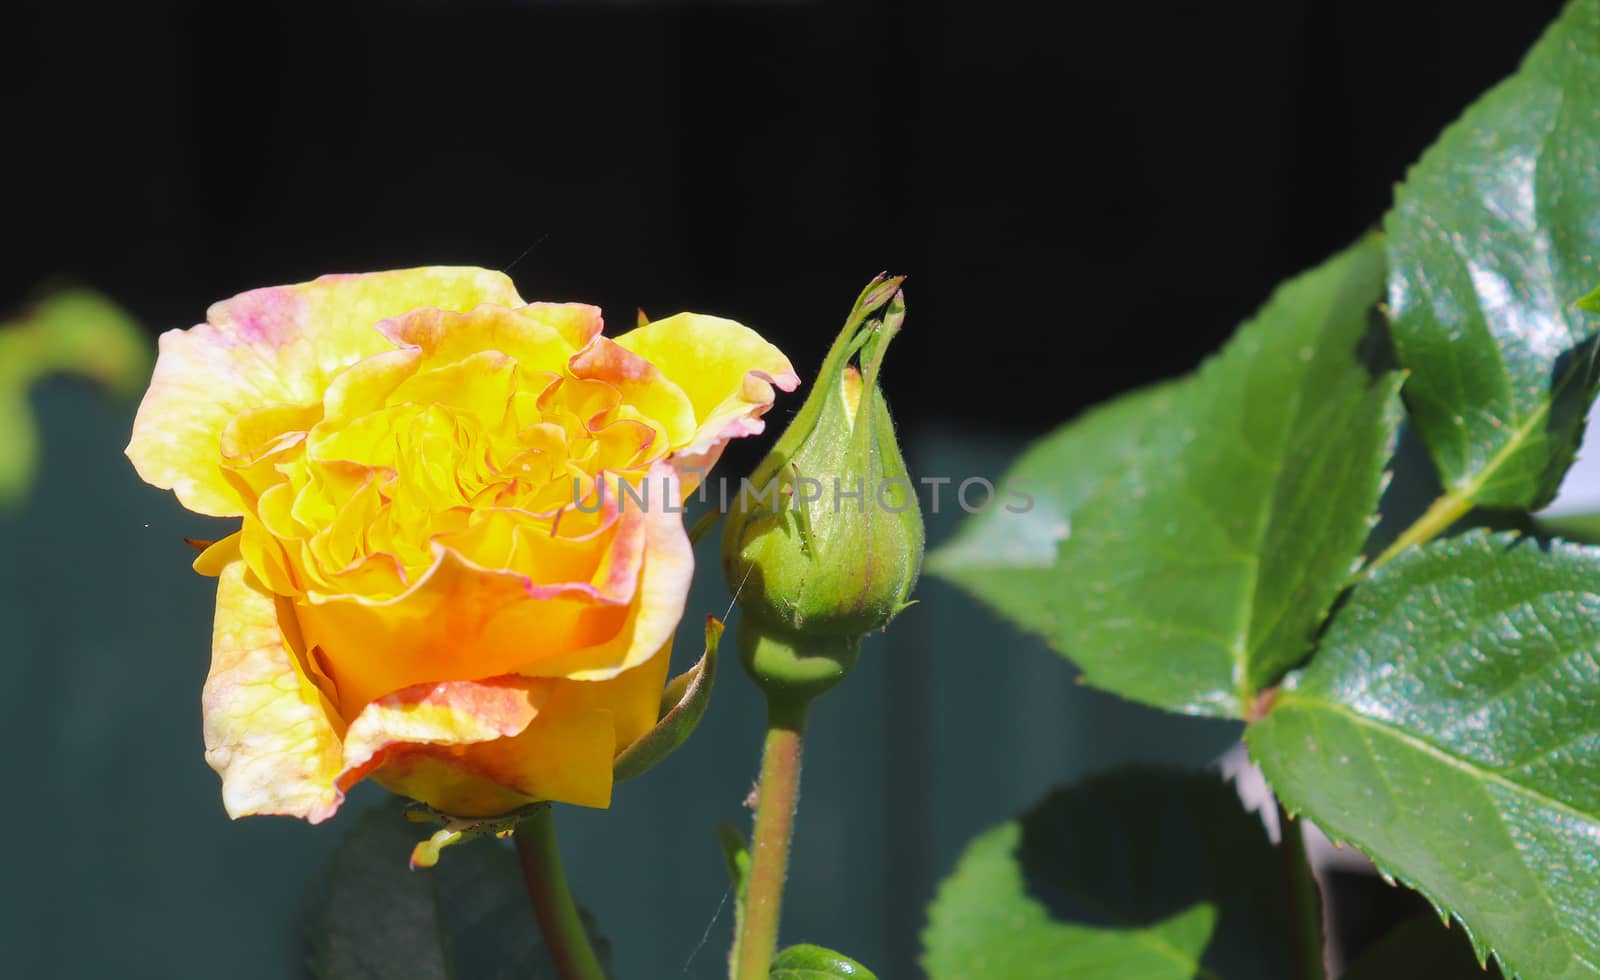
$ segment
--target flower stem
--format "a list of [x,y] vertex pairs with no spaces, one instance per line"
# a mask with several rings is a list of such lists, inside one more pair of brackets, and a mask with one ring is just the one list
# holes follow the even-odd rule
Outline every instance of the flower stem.
[[1282,803],[1277,802],[1277,811],[1280,834],[1280,851],[1291,921],[1290,925],[1295,953],[1298,965],[1297,980],[1325,980],[1322,907],[1320,891],[1309,864],[1300,821],[1292,819]]
[[551,805],[545,804],[538,807],[515,827],[514,839],[527,892],[532,902],[537,920],[561,980],[606,980],[568,886],[559,851]]
[[758,798],[741,934],[735,944],[734,980],[766,980],[776,951],[781,908],[801,772],[802,735],[807,703],[787,704],[769,699],[769,718],[757,794]]
[[1473,503],[1470,495],[1454,492],[1450,492],[1436,499],[1430,507],[1368,566],[1368,572],[1383,565],[1411,546],[1424,544],[1441,534],[1472,509]]

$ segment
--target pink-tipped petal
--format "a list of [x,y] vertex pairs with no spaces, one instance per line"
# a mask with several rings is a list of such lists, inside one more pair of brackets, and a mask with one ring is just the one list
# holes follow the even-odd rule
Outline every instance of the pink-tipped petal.
[[253,290],[211,307],[206,322],[189,329],[169,331],[160,337],[158,358],[149,389],[139,409],[127,453],[141,477],[153,485],[173,491],[188,509],[214,516],[239,516],[245,504],[222,470],[221,440],[228,423],[242,413],[275,406],[305,406],[319,404],[333,376],[361,359],[395,347],[377,328],[380,321],[423,306],[466,310],[483,303],[521,305],[513,285],[504,275],[480,269],[438,267],[359,275],[325,276],[309,283]]
[[[331,817],[343,799],[334,782],[342,766],[340,738],[330,718],[329,705],[302,666],[303,651],[295,650],[293,619],[286,602],[266,593],[242,561],[232,561],[219,574],[211,670],[203,690],[203,721],[207,762],[221,775],[224,805],[231,818],[262,814],[291,815],[316,823]],[[286,636],[284,616],[291,628]]]

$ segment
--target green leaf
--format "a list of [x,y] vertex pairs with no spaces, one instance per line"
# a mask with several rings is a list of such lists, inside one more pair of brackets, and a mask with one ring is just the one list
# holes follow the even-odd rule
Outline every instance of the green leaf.
[[1404,554],[1361,584],[1331,622],[1312,665],[1288,680],[1267,717],[1247,732],[1252,753],[1285,804],[1312,819],[1331,836],[1358,846],[1388,875],[1401,880],[1465,923],[1480,952],[1492,949],[1512,972],[1530,980],[1575,980],[1600,975],[1600,681],[1600,550],[1559,543],[1542,550],[1534,541],[1477,531]]
[[858,980],[876,980],[876,974],[856,961],[834,951],[810,944],[802,944],[789,947],[779,953],[772,963],[770,973],[772,980],[837,980],[841,978],[854,978]]
[[660,718],[656,726],[623,751],[614,761],[614,779],[620,782],[646,773],[682,745],[697,727],[709,704],[715,678],[718,648],[725,626],[713,616],[707,616],[705,628],[705,644],[703,656],[694,666],[668,684],[663,695]]
[[1002,495],[1007,487],[1031,497],[1031,505],[1017,497],[1016,510],[992,507],[968,518],[952,540],[928,556],[927,571],[963,587],[1025,630],[1050,639],[1059,633],[1053,600],[1064,586],[1058,568],[1058,546],[1070,530],[1072,514],[1098,489],[1124,472],[1150,432],[1169,419],[1172,405],[1182,387],[1180,382],[1167,382],[1130,392],[1092,410],[1029,447],[1001,482]]
[[[1050,629],[1052,645],[1078,662],[1088,683],[1141,702],[1185,713],[1248,717],[1258,694],[1309,653],[1310,639],[1355,567],[1375,510],[1399,422],[1398,375],[1385,370],[1382,331],[1370,317],[1385,281],[1381,246],[1370,238],[1284,285],[1222,351],[1189,380],[1144,392],[1090,415],[1024,461],[1029,475],[1066,488],[1060,496],[1044,495],[1040,516],[996,513],[940,558],[940,570],[969,584],[996,571],[973,556],[986,547],[1014,556],[1012,578],[976,588],[1013,616],[1034,629]],[[1059,542],[1053,565],[1038,544],[1020,545],[1043,521],[1056,530],[1044,539]]]
[[1575,307],[1600,277],[1600,0],[1577,0],[1532,50],[1518,72],[1478,100],[1419,160],[1400,189],[1385,224],[1391,270],[1389,297],[1398,360],[1412,373],[1405,391],[1408,406],[1449,491],[1481,506],[1535,509],[1551,499],[1576,450],[1596,387],[1595,336],[1600,319]]
[[[427,831],[406,820],[396,799],[366,811],[349,829],[323,872],[308,924],[308,969],[319,980],[532,980],[557,976],[542,943],[512,850],[488,838],[454,846],[436,868],[410,870],[408,856]],[[604,964],[609,954],[586,911],[584,920]]]
[[1287,888],[1276,853],[1257,817],[1243,810],[1234,789],[1216,774],[1123,769],[1056,792],[1024,816],[983,833],[968,848],[932,903],[923,937],[923,966],[934,980],[998,976],[1013,980],[1129,980],[1241,979],[1294,976]]
[[734,973],[740,957],[747,888],[751,859],[748,845],[743,834],[735,824],[725,822],[717,827],[717,834],[723,854],[733,896],[734,917],[733,930],[734,939],[728,957],[730,975]]
[[1449,929],[1436,918],[1422,917],[1406,922],[1392,930],[1362,956],[1342,975],[1341,980],[1417,980],[1424,977],[1428,980],[1492,980],[1499,973],[1491,968],[1487,974],[1474,955],[1471,945],[1461,931]]

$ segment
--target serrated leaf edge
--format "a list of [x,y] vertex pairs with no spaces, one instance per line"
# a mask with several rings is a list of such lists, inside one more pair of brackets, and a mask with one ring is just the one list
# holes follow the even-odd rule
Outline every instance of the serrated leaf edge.
[[[1335,845],[1351,847],[1370,859],[1388,884],[1399,882],[1422,896],[1447,925],[1453,920],[1460,923],[1471,944],[1480,967],[1492,958],[1507,976],[1506,980],[1537,980],[1510,963],[1501,952],[1482,940],[1465,919],[1442,904],[1419,882],[1385,862],[1353,837],[1336,834],[1321,824],[1307,808],[1279,791],[1255,755],[1251,728],[1246,731],[1244,738],[1252,758],[1291,817],[1310,819]],[[1440,545],[1503,544],[1507,550],[1531,549],[1548,554],[1567,555],[1600,562],[1600,546],[1588,546],[1553,538],[1545,547],[1539,540],[1514,532],[1492,533],[1475,528],[1453,539],[1434,543]],[[1395,575],[1411,563],[1428,559],[1430,553],[1429,546],[1408,549],[1388,565],[1375,571],[1372,581],[1376,583]],[[1290,674],[1273,709],[1293,703],[1296,675]],[[1460,765],[1465,762],[1423,741],[1407,736],[1407,742],[1420,742],[1427,750]],[[1577,813],[1570,805],[1542,796],[1560,808]],[[1354,715],[1363,721],[1377,724],[1364,716]],[[1580,814],[1586,820],[1594,819],[1590,814]],[[1516,786],[1519,792],[1527,792],[1526,787]]]
[[1506,961],[1500,952],[1482,941],[1465,919],[1445,907],[1430,894],[1427,889],[1397,869],[1392,868],[1360,843],[1349,837],[1337,834],[1324,827],[1306,808],[1280,793],[1276,787],[1272,787],[1285,811],[1294,819],[1308,819],[1337,847],[1350,847],[1367,857],[1373,864],[1386,883],[1392,885],[1399,883],[1421,895],[1447,927],[1453,921],[1459,923],[1472,945],[1479,967],[1483,967],[1492,958],[1507,976],[1505,980],[1536,980],[1517,971]]

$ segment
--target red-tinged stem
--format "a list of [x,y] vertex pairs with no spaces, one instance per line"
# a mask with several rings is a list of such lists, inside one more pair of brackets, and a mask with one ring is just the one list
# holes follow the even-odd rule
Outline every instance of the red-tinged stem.
[[766,980],[776,951],[781,910],[801,774],[802,739],[806,710],[803,704],[798,707],[769,703],[769,719],[758,788],[758,798],[741,934],[735,944],[734,980]]
[[515,827],[514,839],[527,892],[532,902],[538,923],[557,971],[562,980],[605,980],[605,976],[590,941],[568,886],[557,843],[552,806],[546,804],[538,807]]

